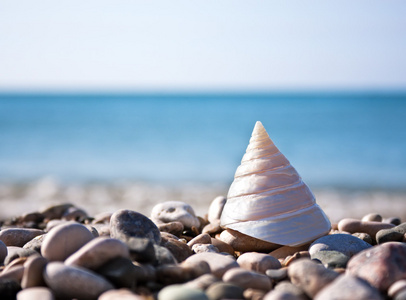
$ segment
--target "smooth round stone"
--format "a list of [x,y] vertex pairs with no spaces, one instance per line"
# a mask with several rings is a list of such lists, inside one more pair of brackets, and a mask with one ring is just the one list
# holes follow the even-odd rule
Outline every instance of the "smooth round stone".
[[37,253],[41,253],[41,250],[42,244],[45,238],[46,234],[42,234],[35,237],[24,245],[23,248],[25,249],[29,249],[39,252]]
[[161,246],[165,247],[166,248],[170,251],[177,261],[177,262],[181,262],[183,261],[193,254],[193,252],[187,244],[177,239],[171,238],[166,236],[162,236]]
[[225,273],[222,277],[222,280],[227,283],[231,283],[246,289],[250,288],[259,290],[268,291],[272,288],[272,284],[270,278],[267,276],[256,272],[250,271],[240,268],[232,268]]
[[206,233],[211,234],[219,233],[223,230],[222,229],[220,225],[220,221],[216,221],[215,223],[210,223],[204,226],[202,230],[202,233]]
[[215,276],[211,274],[203,274],[195,279],[187,282],[185,285],[191,288],[199,289],[201,290],[205,290],[210,286],[215,283],[220,281],[220,279]]
[[67,266],[60,262],[51,262],[47,264],[44,273],[44,278],[47,284],[47,286],[51,288],[57,298],[97,299],[100,295],[106,291],[114,288],[112,284],[102,277],[91,271],[80,267]]
[[0,233],[0,239],[5,245],[10,246],[22,247],[28,242],[36,236],[44,234],[44,231],[38,229],[22,228],[6,228],[8,229],[1,230]]
[[401,291],[392,299],[395,300],[406,300],[406,291]]
[[184,225],[180,222],[176,221],[174,222],[165,223],[161,224],[157,224],[158,228],[160,232],[167,232],[173,234],[177,236],[181,235],[184,230]]
[[218,282],[213,284],[206,290],[206,294],[210,300],[234,299],[244,299],[244,294],[243,296],[244,289],[236,285],[228,283],[220,282]]
[[360,300],[383,300],[383,298],[380,294],[378,290],[374,288],[364,281],[354,276],[346,275],[342,275],[339,277],[319,292],[313,300],[336,300],[339,294],[339,299],[346,300],[351,300],[355,299]]
[[340,220],[338,224],[338,230],[351,233],[362,232],[369,234],[372,238],[375,238],[377,232],[382,229],[388,229],[394,227],[394,225],[392,224],[384,223],[380,222],[368,221],[362,222],[356,219],[346,218],[341,220]]
[[376,240],[378,244],[381,244],[386,242],[395,241],[402,241],[404,236],[406,232],[406,223],[403,223],[399,225],[389,229],[383,229],[377,232],[376,236]]
[[0,264],[2,264],[8,253],[7,247],[4,242],[0,241]]
[[308,259],[301,259],[293,262],[288,268],[288,275],[291,280],[291,282],[297,286],[304,291],[310,298],[314,298],[318,292],[338,277],[339,275],[338,273],[330,269],[325,268],[324,266],[313,261]]
[[117,239],[102,237],[98,237],[90,241],[66,259],[65,262],[66,265],[74,265],[83,267],[91,270],[95,270],[110,260],[119,257],[129,258],[129,250],[126,244]]
[[192,249],[194,253],[209,252],[218,253],[220,252],[218,248],[211,244],[194,244],[192,247]]
[[48,261],[43,257],[39,255],[32,255],[28,257],[24,264],[25,270],[22,279],[21,284],[22,288],[29,288],[37,286],[45,286],[45,282],[43,278],[43,272]]
[[394,282],[389,288],[388,291],[388,296],[392,298],[393,298],[398,294],[403,291],[406,291],[406,280],[404,279]]
[[223,276],[226,271],[233,268],[239,268],[238,263],[234,259],[229,256],[224,255],[216,253],[208,252],[203,252],[201,253],[195,254],[187,258],[184,263],[187,264],[195,264],[201,261],[205,261],[209,264],[212,274],[219,278]]
[[111,237],[124,241],[132,237],[147,238],[151,240],[157,244],[159,244],[161,240],[161,235],[159,230],[155,224],[148,218],[142,214],[129,210],[124,209],[116,211],[111,217],[110,222],[110,233]]
[[120,287],[133,288],[136,283],[136,279],[141,271],[139,267],[135,266],[130,259],[122,257],[118,257],[108,261],[104,265],[97,269],[97,273],[101,275],[108,280],[113,283],[116,287]]
[[211,238],[211,244],[216,247],[219,251],[223,253],[227,253],[233,256],[234,254],[234,249],[228,244],[216,238]]
[[133,294],[130,290],[126,289],[119,289],[117,290],[110,290],[106,292],[105,292],[97,299],[100,300],[118,300],[116,299],[123,300],[145,300],[145,298],[139,295]]
[[165,201],[167,202],[160,203],[154,206],[151,213],[151,218],[154,222],[158,223],[181,222],[185,228],[190,228],[194,227],[198,228],[200,226],[200,222],[198,218],[197,218],[193,209],[189,204],[179,201]]
[[332,235],[328,235],[320,238],[316,240],[310,245],[309,252],[312,258],[318,251],[335,251],[340,252],[349,257],[350,257],[361,251],[372,247],[371,245],[358,238],[348,234],[334,234]]
[[283,259],[287,257],[287,256],[291,256],[295,254],[296,253],[303,251],[307,251],[309,248],[310,244],[311,243],[296,247],[287,246],[283,246],[269,253],[272,256],[278,259]]
[[278,269],[270,269],[266,270],[265,274],[273,281],[275,282],[279,282],[286,279],[288,276],[287,272],[288,268],[286,267]]
[[323,251],[319,251],[315,253],[315,254],[311,256],[311,259],[315,259],[318,260],[327,268],[333,269],[338,268],[346,268],[346,266],[350,258],[350,257],[340,252],[332,250],[325,250]]
[[55,227],[46,235],[42,244],[41,252],[44,257],[50,261],[64,261],[68,257],[79,249],[84,245],[93,239],[92,233],[84,226],[78,223],[70,222]]
[[17,296],[17,300],[53,300],[55,299],[50,289],[46,287],[30,287],[18,292]]
[[161,290],[158,294],[158,300],[209,300],[209,299],[203,291],[197,289],[193,289],[183,285],[179,285],[176,284],[167,286]]
[[263,252],[269,252],[276,249],[282,245],[279,245],[260,240],[243,234],[237,231],[229,229],[226,229],[220,234],[219,239],[224,242],[230,245],[234,250],[244,252],[256,252],[254,251]]
[[363,222],[367,221],[382,222],[382,218],[383,219],[381,215],[377,213],[371,213],[366,215],[360,220]]
[[381,291],[385,291],[395,282],[402,279],[406,279],[406,244],[399,242],[388,242],[383,244],[372,247],[357,254],[351,258],[347,265],[346,273],[355,276],[359,277],[369,282],[373,286]]
[[248,270],[255,271],[259,273],[265,274],[266,270],[271,269],[277,269],[281,268],[281,264],[279,260],[268,254],[253,252],[246,252],[238,257],[237,262],[241,268]]
[[187,245],[191,248],[196,244],[211,244],[211,236],[209,234],[205,233],[198,235],[188,242]]
[[208,210],[208,221],[211,223],[215,223],[219,221],[224,207],[226,202],[226,198],[223,196],[219,196],[215,198],[211,203]]

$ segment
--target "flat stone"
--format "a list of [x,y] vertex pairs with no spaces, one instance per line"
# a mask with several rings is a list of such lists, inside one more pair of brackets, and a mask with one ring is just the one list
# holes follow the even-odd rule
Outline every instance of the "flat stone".
[[334,234],[332,235],[328,235],[320,238],[314,241],[309,248],[309,252],[312,258],[317,252],[322,251],[336,251],[341,253],[349,257],[351,257],[357,253],[361,251],[372,247],[371,245],[358,238],[348,234]]
[[379,291],[371,286],[365,281],[354,276],[348,275],[341,275],[334,281],[319,292],[313,300],[333,300],[337,299],[338,294],[340,299],[345,300],[351,300],[355,299],[360,300],[384,300]]
[[374,287],[381,291],[385,291],[395,282],[402,279],[406,279],[406,244],[399,242],[388,242],[365,250],[357,254],[351,258],[347,265],[346,273],[355,276],[359,277],[369,282]]
[[3,270],[0,274],[0,281],[9,279],[14,280],[20,283],[24,273],[24,269],[25,269],[23,265],[16,265],[9,268]]
[[289,266],[288,271],[288,275],[292,283],[294,284],[304,291],[310,298],[314,298],[317,294],[317,293],[334,280],[340,275],[338,273],[330,269],[325,268],[324,266],[313,261],[308,259],[302,259],[295,261]]
[[0,231],[0,240],[7,246],[11,246],[22,247],[28,242],[32,239],[37,236],[46,233],[43,231],[38,229],[22,228],[8,228]]
[[106,291],[114,288],[113,285],[101,276],[91,271],[81,267],[67,266],[60,262],[49,262],[44,271],[44,278],[47,284],[51,289],[57,298],[97,299],[100,295]]
[[143,238],[147,238],[153,241],[154,243],[159,244],[161,240],[161,235],[159,230],[155,224],[148,218],[142,214],[134,211],[122,209],[117,211],[111,216],[110,223],[110,231],[111,237],[121,240],[125,242],[129,238],[134,237]]
[[175,285],[170,285],[163,288],[158,294],[158,300],[209,300],[209,299],[203,291],[196,289],[190,288],[186,286],[182,285],[174,284]]
[[211,223],[215,223],[219,221],[224,207],[226,202],[226,198],[223,196],[219,196],[215,198],[211,203],[208,210],[208,221]]
[[17,296],[17,300],[55,300],[54,296],[49,288],[45,287],[29,287],[31,288],[26,288],[18,293]]
[[311,259],[315,259],[318,260],[327,268],[333,269],[338,268],[346,268],[346,266],[350,258],[350,257],[340,252],[332,250],[325,250],[323,251],[319,251],[315,253],[315,254],[311,256]]
[[193,264],[197,263],[200,261],[204,261],[208,263],[211,271],[213,275],[219,278],[223,276],[225,272],[232,268],[239,268],[238,263],[234,259],[229,256],[224,255],[210,252],[204,252],[202,253],[194,254],[186,259],[184,263]]
[[189,204],[179,201],[165,201],[167,202],[160,203],[154,206],[151,213],[151,218],[155,223],[160,224],[158,223],[181,222],[185,228],[190,228],[194,227],[198,228],[200,226],[200,222],[198,218],[197,218],[193,209]]
[[250,288],[259,290],[268,291],[272,288],[272,284],[270,278],[267,276],[256,272],[250,271],[240,268],[232,268],[226,272],[222,277],[222,280],[227,283],[231,283],[246,289]]
[[119,257],[130,258],[129,250],[126,244],[119,240],[111,238],[102,237],[98,237],[90,241],[70,256],[65,260],[65,264],[69,266],[80,266],[91,270],[95,270],[110,260]]
[[269,269],[277,269],[281,268],[281,264],[279,260],[268,254],[253,252],[246,252],[238,257],[237,262],[241,268],[248,270],[253,271],[264,274]]
[[210,300],[234,299],[244,299],[244,293],[243,295],[244,289],[238,285],[227,283],[222,282],[218,282],[213,284],[206,290],[206,294]]
[[45,282],[43,278],[43,272],[48,261],[48,260],[43,257],[39,255],[32,255],[27,258],[24,264],[25,270],[22,278],[21,285],[23,289],[39,286],[45,286]]
[[53,228],[45,237],[41,247],[41,252],[44,257],[50,261],[64,261],[68,257],[79,249],[88,242],[92,240],[93,236],[91,232],[84,226],[78,223],[70,222],[68,223],[62,224]]
[[101,296],[97,299],[100,300],[118,300],[116,299],[125,300],[145,300],[145,298],[139,295],[133,294],[130,290],[126,289],[119,289],[117,290],[111,290],[107,291],[100,295]]
[[278,248],[282,246],[280,245],[274,244],[251,237],[230,229],[226,229],[220,234],[219,239],[224,242],[230,245],[234,250],[244,252],[269,252]]
[[218,253],[220,252],[218,248],[211,244],[194,244],[192,247],[192,249],[194,253],[209,252]]
[[1,241],[0,242],[0,266],[4,261],[4,260],[6,257],[8,253],[7,247],[5,243]]
[[386,242],[395,241],[402,241],[404,236],[406,232],[406,223],[403,223],[399,225],[389,229],[383,229],[377,232],[376,236],[376,240],[378,244],[381,244]]

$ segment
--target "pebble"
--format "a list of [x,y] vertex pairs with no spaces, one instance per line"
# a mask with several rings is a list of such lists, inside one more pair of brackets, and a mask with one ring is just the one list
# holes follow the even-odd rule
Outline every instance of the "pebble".
[[381,215],[377,213],[371,213],[366,215],[360,220],[363,222],[367,221],[382,222],[383,219]]
[[130,290],[126,289],[119,289],[117,290],[111,290],[107,291],[100,295],[101,296],[97,299],[100,300],[118,300],[116,299],[125,300],[145,300],[145,298],[139,295],[133,294]]
[[138,262],[145,263],[151,263],[155,262],[156,258],[154,243],[149,239],[147,238],[143,238],[131,237],[127,239],[126,238],[125,242],[130,252],[131,259]]
[[346,266],[350,258],[350,257],[340,252],[332,250],[325,250],[323,251],[319,251],[315,253],[315,254],[311,256],[311,259],[315,259],[318,260],[327,268],[333,269],[338,268],[346,268]]
[[287,270],[289,269],[286,267],[282,267],[284,268],[276,269],[270,269],[266,270],[265,274],[274,282],[279,282],[283,280],[287,279],[288,275]]
[[22,247],[28,242],[35,237],[39,235],[44,234],[44,231],[38,229],[22,228],[8,228],[0,231],[0,240],[7,246],[11,246]]
[[220,240],[215,238],[211,238],[211,244],[216,247],[219,251],[219,252],[226,253],[231,254],[229,255],[234,255],[234,251],[233,247],[226,243]]
[[224,273],[222,280],[227,283],[231,283],[239,286],[245,289],[250,288],[257,289],[265,291],[269,291],[272,287],[272,283],[269,277],[263,274],[251,271],[245,270],[241,268],[233,268]]
[[84,226],[78,223],[70,222],[55,227],[46,235],[43,241],[41,248],[41,252],[44,257],[50,261],[63,261],[72,254],[88,242],[93,239],[92,233]]
[[67,266],[60,262],[49,262],[44,271],[44,278],[48,287],[50,287],[56,298],[67,298],[90,299],[96,299],[104,292],[114,288],[113,285],[101,276],[91,271],[81,267]]
[[388,296],[392,298],[393,298],[398,294],[401,292],[406,291],[406,280],[404,279],[394,282],[389,288],[388,291]]
[[202,261],[193,264],[169,265],[163,265],[156,268],[156,274],[158,281],[166,285],[177,283],[183,283],[196,278],[204,274],[210,273],[210,268],[207,262]]
[[183,261],[193,254],[193,252],[187,244],[177,239],[172,238],[167,236],[162,236],[161,246],[162,246],[166,248],[170,251],[177,261],[177,262],[181,262]]
[[209,234],[205,233],[198,235],[188,242],[187,245],[191,248],[196,244],[211,244],[211,236]]
[[196,289],[190,288],[186,286],[182,285],[178,285],[174,284],[174,285],[167,286],[162,289],[158,294],[158,300],[210,300],[203,291]]
[[374,241],[370,235],[366,233],[356,233],[352,234],[352,235],[366,242],[371,245],[374,245]]
[[17,300],[53,300],[55,299],[50,289],[46,287],[29,287],[31,288],[26,288],[18,293],[17,296]]
[[180,236],[184,230],[184,226],[181,222],[175,221],[173,222],[165,223],[161,224],[157,224],[157,226],[160,232],[167,232],[173,234],[177,236]]
[[223,196],[219,196],[215,198],[211,203],[208,210],[208,214],[207,218],[210,223],[216,223],[220,221],[221,214],[225,205],[226,201],[226,198]]
[[126,244],[117,239],[102,237],[98,237],[90,241],[70,256],[65,260],[65,264],[69,266],[80,266],[94,271],[110,260],[119,257],[129,258],[129,250]]
[[383,221],[383,222],[395,225],[396,226],[401,224],[402,223],[400,219],[401,218],[395,217],[391,217],[389,218],[385,218]]
[[386,242],[395,241],[402,241],[406,232],[406,223],[401,224],[389,229],[383,229],[377,232],[376,236],[376,240],[378,244],[381,244]]
[[142,214],[129,210],[124,209],[116,211],[111,217],[110,222],[110,234],[112,238],[115,238],[125,242],[128,238],[132,237],[147,238],[151,240],[157,244],[160,244],[161,239],[161,235],[159,230],[155,224],[148,218]]
[[177,264],[177,261],[171,251],[165,247],[153,244],[154,247],[155,259],[154,265],[172,264]]
[[306,244],[301,246],[295,247],[287,246],[283,246],[269,253],[272,256],[278,259],[286,258],[288,256],[293,255],[298,252],[303,251],[305,251],[309,249],[310,244]]
[[111,259],[105,263],[95,271],[102,276],[107,279],[117,287],[121,287],[132,288],[136,285],[136,281],[141,272],[143,275],[143,270],[140,270],[141,268],[133,264],[131,260],[125,257],[118,257]]
[[385,291],[395,282],[402,279],[406,279],[406,268],[404,267],[406,264],[406,244],[398,242],[388,242],[363,251],[351,258],[347,265],[346,273],[355,276],[359,277],[369,282],[373,286],[381,291]]
[[0,242],[0,266],[4,261],[4,260],[6,257],[8,253],[7,247],[5,243],[1,241]]
[[380,222],[368,221],[363,222],[356,219],[346,218],[344,219],[343,219],[338,223],[338,227],[339,231],[349,232],[350,233],[363,232],[368,234],[374,239],[376,235],[377,232],[382,229],[388,229],[394,227],[394,225],[392,224],[384,223]]
[[41,250],[42,244],[46,235],[47,234],[43,234],[35,237],[24,245],[23,248],[26,249],[30,249],[35,251],[39,253],[41,253]]
[[294,255],[286,257],[285,259],[281,264],[286,267],[287,266],[289,266],[292,262],[297,260],[299,259],[306,258],[310,259],[311,257],[309,252],[307,251],[299,251],[301,252],[296,252]]
[[39,254],[35,251],[30,249],[25,249],[20,247],[10,246],[8,247],[7,248],[8,253],[4,261],[4,265],[6,266],[11,263],[14,259],[17,259],[23,257],[28,257],[35,254]]
[[237,262],[241,268],[248,270],[253,271],[264,274],[269,269],[277,269],[281,268],[281,264],[279,260],[268,254],[253,252],[246,252],[238,257]]
[[204,274],[200,276],[193,280],[187,282],[185,285],[191,288],[199,289],[201,290],[205,290],[210,286],[215,283],[220,281],[221,280],[213,275],[214,274],[209,273],[208,274]]
[[329,250],[330,251],[335,251],[340,252],[346,256],[351,257],[357,253],[361,251],[372,247],[370,244],[358,238],[348,234],[335,234],[331,235],[327,235],[316,240],[310,245],[309,252],[312,258],[317,252]]
[[216,221],[215,223],[210,223],[204,226],[202,230],[202,233],[214,234],[219,233],[223,230],[222,229],[220,225],[220,221]]
[[224,242],[230,245],[234,250],[244,252],[269,252],[276,249],[280,247],[280,245],[275,244],[264,241],[251,237],[230,229],[226,229],[220,234],[219,239]]
[[218,282],[213,284],[206,290],[206,294],[210,300],[234,299],[244,299],[244,289],[238,285],[227,283],[222,282]]
[[324,266],[313,261],[308,259],[301,259],[294,262],[289,266],[288,271],[288,275],[292,283],[294,284],[304,291],[310,298],[314,298],[319,291],[338,277],[339,275],[338,273],[330,269],[325,268]]
[[176,221],[182,223],[185,228],[190,228],[194,227],[198,228],[200,226],[200,222],[198,218],[197,218],[193,209],[189,204],[179,201],[165,201],[167,202],[160,203],[154,206],[151,213],[151,218],[156,224],[163,223],[167,223]]
[[201,253],[195,254],[185,260],[185,264],[194,264],[203,261],[207,262],[213,275],[219,278],[223,276],[226,271],[233,268],[239,268],[238,263],[234,259],[229,256],[224,255],[210,252],[205,252]]
[[27,258],[24,264],[25,270],[22,279],[21,284],[22,288],[29,288],[37,286],[45,286],[45,282],[43,278],[43,272],[48,261],[43,257],[39,255],[32,255]]
[[220,252],[218,248],[211,244],[195,244],[192,246],[192,250],[194,253],[209,252],[218,253]]
[[288,281],[282,281],[275,286],[273,290],[266,294],[263,300],[307,300],[309,299],[302,289],[300,288]]
[[342,275],[339,277],[326,287],[319,292],[313,300],[333,300],[337,299],[337,295],[339,295],[339,299],[344,300],[351,300],[355,299],[360,300],[383,300],[383,298],[380,294],[378,290],[369,285],[368,283],[361,279],[354,276],[348,275]]

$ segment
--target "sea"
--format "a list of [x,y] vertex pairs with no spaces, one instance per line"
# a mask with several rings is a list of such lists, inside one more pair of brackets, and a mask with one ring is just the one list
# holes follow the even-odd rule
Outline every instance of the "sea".
[[307,184],[313,189],[326,189],[406,191],[406,92],[358,92],[284,92],[262,93],[27,93],[0,93],[0,204],[10,200],[21,192],[10,189],[29,185],[33,182],[57,186],[104,185],[127,182],[140,184],[171,187],[204,185],[217,187],[228,186],[231,182],[247,146],[256,121],[261,121],[274,143],[293,165]]

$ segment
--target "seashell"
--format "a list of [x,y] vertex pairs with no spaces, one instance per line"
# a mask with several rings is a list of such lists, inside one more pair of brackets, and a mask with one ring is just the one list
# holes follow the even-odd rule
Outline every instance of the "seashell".
[[250,141],[240,165],[237,169],[228,193],[227,200],[221,215],[221,226],[272,244],[292,246],[300,246],[328,233],[331,225],[329,220],[320,207],[316,204],[314,195],[291,164],[272,142],[261,122],[257,121],[255,125]]

